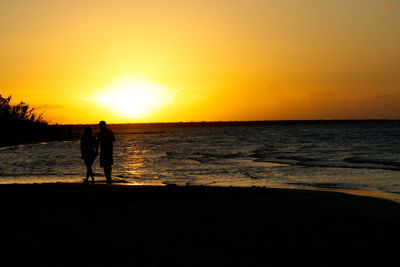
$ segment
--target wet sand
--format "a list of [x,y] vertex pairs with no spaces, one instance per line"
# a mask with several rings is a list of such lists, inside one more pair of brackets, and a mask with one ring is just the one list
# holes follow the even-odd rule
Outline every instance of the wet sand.
[[92,184],[35,184],[31,185],[0,185],[2,247],[0,266],[26,265],[55,266],[281,266],[288,264],[299,266],[398,266],[398,251],[397,244],[400,239],[400,204],[387,200],[363,196],[358,196],[337,192],[299,190],[295,189],[241,188],[154,186],[135,186]]

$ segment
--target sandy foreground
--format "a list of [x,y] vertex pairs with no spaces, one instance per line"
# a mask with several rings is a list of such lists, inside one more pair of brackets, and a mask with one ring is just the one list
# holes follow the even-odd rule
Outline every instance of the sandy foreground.
[[93,184],[33,184],[29,185],[0,185],[1,217],[1,240],[2,244],[0,266],[217,266],[283,266],[289,263],[296,266],[399,266],[400,216],[400,203],[376,198],[334,192],[287,189],[156,186],[137,186]]

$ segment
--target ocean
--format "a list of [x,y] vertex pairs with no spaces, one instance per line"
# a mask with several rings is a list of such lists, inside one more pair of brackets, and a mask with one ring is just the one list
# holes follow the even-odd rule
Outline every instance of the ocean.
[[[158,127],[142,130],[135,128],[115,129],[116,138],[114,156],[113,177],[118,183],[159,185],[164,184],[220,186],[249,186],[311,188],[335,190],[358,190],[374,193],[396,200],[400,200],[400,130],[398,121],[356,121],[350,122],[313,122],[259,124],[253,125],[211,125],[199,127],[190,127],[182,124],[182,127]],[[80,158],[79,141],[57,141],[0,148],[0,183],[30,183],[81,182],[85,176],[85,165]],[[95,179],[100,182],[105,180],[97,158],[94,164]]]

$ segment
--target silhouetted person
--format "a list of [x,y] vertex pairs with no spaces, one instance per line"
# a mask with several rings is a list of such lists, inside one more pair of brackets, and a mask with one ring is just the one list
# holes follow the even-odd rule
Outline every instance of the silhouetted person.
[[84,161],[87,168],[86,177],[85,182],[88,182],[89,175],[92,179],[92,182],[95,183],[94,176],[92,169],[92,166],[95,159],[98,154],[97,150],[96,139],[93,134],[92,128],[89,126],[84,129],[84,133],[81,137],[80,143],[81,157]]
[[113,131],[112,131],[108,129],[105,121],[101,121],[99,124],[100,130],[97,140],[98,141],[96,149],[97,152],[98,150],[98,145],[100,145],[100,166],[104,168],[104,171],[106,178],[107,183],[109,184],[112,182],[111,175],[112,168],[113,162],[113,143],[115,139]]

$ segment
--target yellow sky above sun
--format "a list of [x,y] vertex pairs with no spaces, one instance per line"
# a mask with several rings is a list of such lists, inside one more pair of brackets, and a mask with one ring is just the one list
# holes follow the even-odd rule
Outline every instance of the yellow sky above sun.
[[45,112],[45,118],[51,122],[66,123],[95,123],[102,119],[111,122],[139,122],[229,120],[332,119],[400,118],[400,0],[342,0],[330,1],[308,0],[218,0],[186,1],[180,0],[100,1],[1,0],[0,5],[0,95],[13,95],[15,100],[22,100]]

